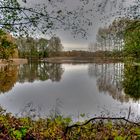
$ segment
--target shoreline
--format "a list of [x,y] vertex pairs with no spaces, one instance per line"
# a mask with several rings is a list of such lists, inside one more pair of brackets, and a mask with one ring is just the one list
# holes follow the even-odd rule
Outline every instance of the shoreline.
[[[48,58],[44,58],[42,59],[30,60],[34,62],[35,61],[41,62],[52,63],[56,63],[60,64],[65,63],[102,63],[100,64],[105,63],[112,63],[123,62],[123,58],[109,57],[52,57]],[[9,64],[18,65],[23,64],[27,64],[29,60],[27,59],[19,58],[15,58],[13,59],[8,60],[10,61],[3,60],[5,61],[0,60],[0,66],[4,66]]]
[[27,64],[28,62],[28,60],[26,59],[19,58],[16,58],[12,59],[8,60],[10,61],[3,60],[5,61],[0,60],[0,66],[4,66],[9,64],[18,65],[23,64]]
[[123,60],[122,58],[118,58],[106,57],[102,58],[104,57],[51,57],[49,58],[45,58],[39,61],[41,61],[41,62],[56,63],[107,63],[118,62],[122,62]]

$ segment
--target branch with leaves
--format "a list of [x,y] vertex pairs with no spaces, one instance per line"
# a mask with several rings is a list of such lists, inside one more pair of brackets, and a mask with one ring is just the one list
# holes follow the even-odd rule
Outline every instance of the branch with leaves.
[[[65,7],[60,9],[60,7],[56,5],[58,1],[51,2],[53,1],[49,0],[44,5],[36,6],[33,8],[26,5],[24,6],[16,0],[6,0],[0,2],[0,10],[1,14],[0,21],[0,27],[17,35],[21,34],[19,35],[31,34],[40,31],[40,33],[47,34],[54,31],[61,29],[65,30],[69,30],[75,36],[79,35],[79,34],[83,37],[87,36],[87,28],[86,26],[92,26],[90,18],[86,17],[85,15],[88,11],[83,8],[78,8],[74,10],[69,10]],[[24,0],[23,2],[27,3],[29,2]],[[53,7],[55,2],[55,10]],[[61,4],[65,3],[62,0]],[[49,6],[53,9],[47,7]]]

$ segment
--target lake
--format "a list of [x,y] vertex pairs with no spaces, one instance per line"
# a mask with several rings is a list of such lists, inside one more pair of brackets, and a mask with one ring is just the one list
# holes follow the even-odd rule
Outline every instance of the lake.
[[140,106],[139,102],[140,92],[140,70],[139,66],[135,67],[131,67],[123,63],[99,63],[69,64],[39,63],[31,63],[18,66],[10,66],[0,67],[0,104],[2,108],[16,116],[21,117],[27,116],[33,118],[33,119],[42,117],[62,115],[80,119],[80,114],[84,114],[88,118],[96,116],[123,116],[127,117],[128,113],[131,107],[131,117],[133,118],[140,115]]

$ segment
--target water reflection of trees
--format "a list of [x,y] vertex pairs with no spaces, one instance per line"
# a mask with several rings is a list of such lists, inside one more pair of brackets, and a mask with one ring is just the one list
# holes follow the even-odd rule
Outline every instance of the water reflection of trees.
[[47,117],[48,116],[52,118],[55,118],[61,115],[62,115],[61,109],[63,105],[62,101],[58,98],[57,98],[55,103],[49,111],[49,114],[46,114],[44,108],[43,110],[43,106],[37,105],[35,105],[37,104],[31,101],[26,104],[25,103],[25,107],[24,105],[17,114],[17,116],[28,117],[32,119],[37,119],[43,117],[43,115]]
[[23,83],[24,82],[29,81],[27,82],[32,82],[36,80],[39,80],[44,81],[50,79],[53,81],[60,81],[61,79],[61,77],[64,71],[60,64],[48,63],[31,63],[29,64],[21,65],[19,69],[19,82]]
[[126,64],[124,70],[124,78],[123,82],[124,92],[128,95],[135,100],[139,100],[140,98],[140,65],[138,65]]
[[88,72],[90,77],[94,77],[93,76],[97,78],[97,83],[98,89],[100,93],[107,93],[115,99],[120,101],[123,102],[128,102],[129,99],[128,96],[123,93],[123,88],[122,84],[123,74],[124,64],[120,63],[115,63],[109,64],[105,63],[107,64],[89,64]]
[[29,63],[31,64],[27,64],[18,66],[11,65],[3,66],[0,67],[0,94],[1,92],[4,93],[10,91],[14,86],[14,85],[18,80],[21,84],[22,83],[29,81],[27,82],[32,82],[36,80],[39,80],[44,81],[49,79],[53,81],[60,81],[61,79],[61,77],[64,71],[60,64],[44,63]]
[[12,66],[9,65],[5,66],[1,66],[0,69],[0,94],[2,91],[2,93],[10,91],[16,82],[18,78],[18,67],[16,66]]
[[30,102],[26,104],[20,111],[17,115],[17,116],[28,117],[32,119],[36,119],[41,117],[41,112],[42,110],[40,106],[36,106],[33,102]]

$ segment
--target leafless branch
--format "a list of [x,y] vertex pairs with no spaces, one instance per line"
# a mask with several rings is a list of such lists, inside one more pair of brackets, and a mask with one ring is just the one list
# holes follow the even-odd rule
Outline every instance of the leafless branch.
[[[23,25],[31,23],[31,21],[29,21],[28,22],[24,22],[14,23],[1,23],[0,21],[0,25],[5,26],[10,26]],[[34,21],[32,21],[32,22],[36,22]]]
[[121,120],[126,122],[132,124],[139,126],[140,126],[140,124],[135,122],[133,122],[129,120],[124,117],[115,117],[117,118],[113,117],[94,117],[96,118],[91,118],[91,119],[82,124],[74,124],[70,126],[67,126],[64,133],[64,135],[65,139],[68,132],[68,130],[69,130],[75,127],[78,127],[86,125],[93,121],[98,120]]

